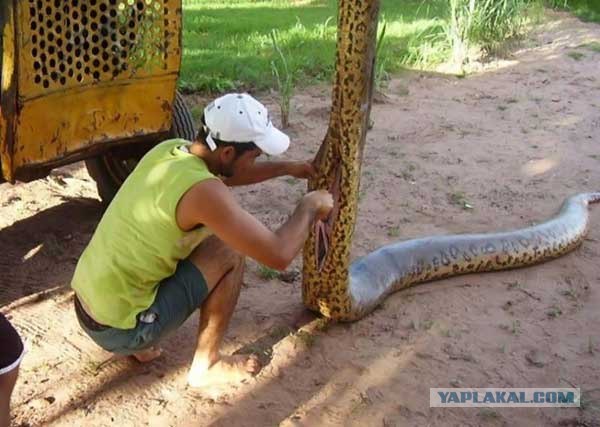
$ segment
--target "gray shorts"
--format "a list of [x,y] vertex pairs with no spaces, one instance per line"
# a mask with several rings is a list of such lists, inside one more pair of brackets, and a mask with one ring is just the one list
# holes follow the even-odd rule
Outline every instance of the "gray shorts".
[[208,289],[205,278],[198,268],[190,261],[186,259],[179,262],[174,274],[160,282],[158,291],[155,300],[148,309],[138,314],[136,326],[132,329],[121,329],[100,325],[88,316],[75,298],[75,309],[79,323],[88,336],[101,347],[110,352],[128,355],[155,345],[162,339],[177,329],[202,303],[208,296]]

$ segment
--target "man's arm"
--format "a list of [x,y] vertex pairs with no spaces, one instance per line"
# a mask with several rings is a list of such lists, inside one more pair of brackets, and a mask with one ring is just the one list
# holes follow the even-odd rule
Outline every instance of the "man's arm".
[[284,271],[301,249],[308,235],[309,228],[313,221],[327,216],[334,204],[331,195],[325,191],[318,191],[307,194],[302,200],[288,220],[275,232],[270,230],[238,204],[229,190],[221,181],[210,179],[195,185],[183,196],[177,208],[177,222],[182,229],[190,229],[199,224],[203,224],[213,231],[216,236],[233,249],[271,268]]
[[236,176],[225,178],[222,181],[228,186],[235,186],[255,184],[261,182],[277,177],[288,175],[298,178],[308,178],[313,176],[315,172],[314,168],[310,162],[280,161],[272,161],[268,162],[256,162],[250,167],[239,172]]

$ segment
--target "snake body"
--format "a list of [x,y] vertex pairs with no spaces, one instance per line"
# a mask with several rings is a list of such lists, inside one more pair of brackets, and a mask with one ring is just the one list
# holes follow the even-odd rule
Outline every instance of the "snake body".
[[327,133],[315,159],[317,176],[309,182],[309,190],[327,188],[334,196],[334,209],[325,223],[317,223],[309,235],[303,251],[303,272],[302,295],[305,306],[335,320],[348,321],[359,319],[370,312],[391,293],[415,284],[467,273],[499,270],[527,266],[557,257],[573,249],[582,242],[588,227],[588,204],[600,201],[600,192],[578,194],[567,199],[556,216],[536,226],[499,233],[434,236],[392,244],[381,248],[353,262],[350,261],[352,238],[356,221],[363,151],[367,134],[373,89],[373,76],[379,5],[379,0],[339,0],[336,70],[332,96],[332,105]]
[[507,232],[479,234],[465,234],[427,237],[391,244],[380,248],[355,261],[350,265],[348,293],[351,304],[346,320],[359,319],[374,309],[391,293],[416,284],[462,274],[509,269],[540,263],[561,256],[581,244],[588,229],[588,203],[600,202],[600,192],[579,194],[566,199],[557,215],[547,221],[534,226]]

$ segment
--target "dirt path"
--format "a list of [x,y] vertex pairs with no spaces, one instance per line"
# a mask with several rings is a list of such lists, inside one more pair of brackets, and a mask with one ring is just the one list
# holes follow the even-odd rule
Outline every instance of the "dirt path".
[[[264,277],[254,262],[249,261],[246,285],[226,339],[225,351],[255,351],[269,364],[256,379],[219,397],[193,395],[184,385],[195,336],[196,316],[164,344],[166,354],[158,361],[144,366],[127,359],[112,359],[81,333],[74,316],[68,283],[76,263],[101,214],[94,186],[81,164],[57,170],[45,180],[13,186],[0,184],[0,304],[27,340],[29,349],[14,396],[14,424],[18,426],[60,425],[173,426],[367,425],[378,426],[513,426],[599,426],[600,411],[600,208],[592,209],[590,235],[575,252],[544,265],[502,273],[465,276],[425,285],[392,295],[375,313],[354,324],[331,324],[317,319],[298,329],[307,316],[301,304],[299,278],[290,283]],[[566,195],[600,189],[600,53],[579,45],[600,40],[600,27],[564,18],[533,37],[511,59],[488,65],[483,73],[464,79],[410,73],[391,82],[383,102],[373,105],[374,128],[368,135],[354,253],[356,257],[392,240],[447,233],[489,231],[521,227],[552,215]],[[429,409],[429,387],[549,387],[573,385],[583,389],[583,409]],[[326,130],[330,88],[312,88],[294,98],[291,158],[308,158],[314,154]],[[244,206],[272,227],[283,221],[305,189],[303,184],[285,178],[237,192]]]

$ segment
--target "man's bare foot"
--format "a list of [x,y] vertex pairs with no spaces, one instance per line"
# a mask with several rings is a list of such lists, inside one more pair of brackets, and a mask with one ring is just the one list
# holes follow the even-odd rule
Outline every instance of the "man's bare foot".
[[253,355],[235,355],[222,357],[207,369],[203,366],[199,366],[195,367],[193,364],[188,375],[188,384],[192,387],[197,388],[240,382],[255,375],[260,371],[261,367],[257,357]]
[[132,355],[135,359],[142,363],[146,363],[151,361],[159,357],[162,353],[162,349],[158,347],[150,347],[150,348],[137,352]]

